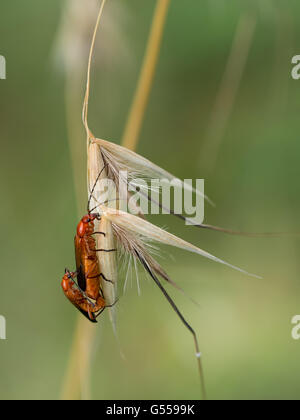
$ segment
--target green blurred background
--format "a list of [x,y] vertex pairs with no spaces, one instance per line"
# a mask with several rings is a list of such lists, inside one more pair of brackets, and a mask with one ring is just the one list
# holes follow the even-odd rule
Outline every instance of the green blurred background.
[[[300,53],[299,1],[172,0],[157,72],[141,136],[138,152],[182,178],[205,178],[206,193],[217,203],[216,208],[206,205],[206,222],[245,231],[299,231],[299,166],[300,144],[298,140],[300,83],[291,78],[291,57]],[[29,0],[25,2],[2,2],[0,17],[0,53],[7,59],[7,81],[0,81],[1,184],[2,196],[1,215],[2,225],[0,314],[7,318],[7,341],[0,341],[0,399],[59,399],[78,314],[62,295],[60,281],[65,267],[74,267],[73,240],[78,215],[68,140],[63,61],[57,54],[58,33],[65,2],[61,0],[42,2]],[[286,237],[267,239],[236,237],[186,227],[171,216],[155,216],[151,220],[223,259],[263,276],[263,280],[256,280],[199,257],[170,249],[176,262],[167,256],[162,262],[169,275],[200,303],[199,308],[172,289],[168,289],[200,337],[209,399],[297,399],[300,395],[300,343],[291,339],[291,318],[300,312],[299,239]],[[134,281],[118,304],[120,342],[127,361],[122,360],[107,314],[102,319],[93,356],[92,379],[92,397],[103,399],[191,399],[199,397],[198,379],[192,339],[152,282],[143,277],[140,298]],[[93,72],[90,124],[99,137],[120,141],[137,79],[155,4],[154,0],[109,0],[104,15],[103,37],[99,31]],[[244,71],[217,155],[209,155],[208,129],[219,122],[211,120],[213,109],[238,25],[244,15],[256,22]],[[70,63],[69,74],[78,74],[78,97],[82,100],[87,51],[83,48],[84,54]],[[85,184],[85,136],[80,124],[80,102],[73,116],[73,128],[82,139],[82,161],[78,163],[79,174]],[[70,25],[72,45],[76,52],[79,26]],[[91,17],[86,35],[89,41],[95,16]],[[87,205],[84,196],[80,211]],[[122,296],[122,275],[119,289]],[[243,25],[238,28],[243,36]]]

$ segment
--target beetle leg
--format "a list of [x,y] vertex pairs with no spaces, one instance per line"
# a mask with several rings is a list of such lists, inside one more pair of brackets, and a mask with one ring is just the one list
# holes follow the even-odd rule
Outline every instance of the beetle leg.
[[110,305],[106,305],[105,308],[110,308],[114,306],[115,306],[119,299],[117,298],[115,302],[114,303]]
[[102,314],[105,309],[105,307],[101,309],[100,311],[96,316],[95,314],[95,318],[97,318]]
[[111,283],[113,284],[115,283],[111,280],[107,279],[104,275],[104,274],[101,273],[100,275],[103,279],[103,280]]
[[98,274],[94,276],[88,276],[85,278],[90,279],[94,279],[99,277],[100,276],[102,275],[100,274]]
[[94,251],[99,252],[115,252],[118,250],[116,249],[112,249],[108,250],[102,249],[97,249]]

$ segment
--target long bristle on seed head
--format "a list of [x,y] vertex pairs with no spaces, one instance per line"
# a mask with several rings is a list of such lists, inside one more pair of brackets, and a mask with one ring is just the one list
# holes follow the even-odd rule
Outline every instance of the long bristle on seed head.
[[158,227],[143,219],[122,211],[108,208],[104,208],[103,213],[112,223],[124,229],[124,231],[139,235],[147,240],[151,240],[163,244],[176,247],[197,254],[214,261],[225,265],[233,269],[256,278],[261,278],[229,263],[197,247]]
[[[158,248],[154,246],[152,242],[141,236],[136,233],[131,232],[112,222],[112,225],[120,253],[124,256],[129,257],[129,264],[127,270],[127,274],[124,289],[126,289],[128,274],[130,269],[129,265],[133,263],[135,268],[135,274],[138,280],[138,275],[136,261],[139,261],[141,257],[151,269],[151,270],[182,293],[186,297],[197,306],[199,306],[198,302],[186,294],[184,290],[175,282],[170,277],[156,260],[153,254],[159,254]],[[138,255],[140,258],[137,258]],[[139,289],[139,282],[138,287]]]

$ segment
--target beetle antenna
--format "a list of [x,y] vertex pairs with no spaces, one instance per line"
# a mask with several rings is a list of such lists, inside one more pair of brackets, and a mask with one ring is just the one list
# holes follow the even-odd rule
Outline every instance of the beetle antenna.
[[87,208],[88,214],[89,214],[95,209],[91,210],[90,209],[90,205],[91,199],[95,190],[97,184],[104,170],[108,165],[107,163],[106,163],[101,170],[96,179],[92,189],[89,196]]
[[[113,202],[120,201],[118,202],[122,201],[126,201],[126,199],[114,198],[116,199],[107,200],[101,203],[98,203],[91,211],[90,209],[90,213],[91,213],[100,206]],[[93,198],[97,201],[95,197]]]

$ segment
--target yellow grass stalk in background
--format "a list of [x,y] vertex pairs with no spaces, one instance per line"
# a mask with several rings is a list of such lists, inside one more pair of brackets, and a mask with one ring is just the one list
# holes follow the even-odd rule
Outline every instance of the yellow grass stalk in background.
[[156,8],[154,14],[152,25],[140,75],[131,109],[125,129],[122,141],[122,145],[127,148],[132,150],[136,149],[149,97],[154,77],[160,50],[164,28],[170,3],[171,0],[157,0]]
[[91,399],[90,379],[91,373],[91,366],[90,361],[92,356],[93,346],[95,339],[95,331],[92,324],[80,314],[78,318],[76,329],[74,335],[73,342],[70,350],[70,354],[61,393],[61,400],[79,400],[77,399],[87,400]]

